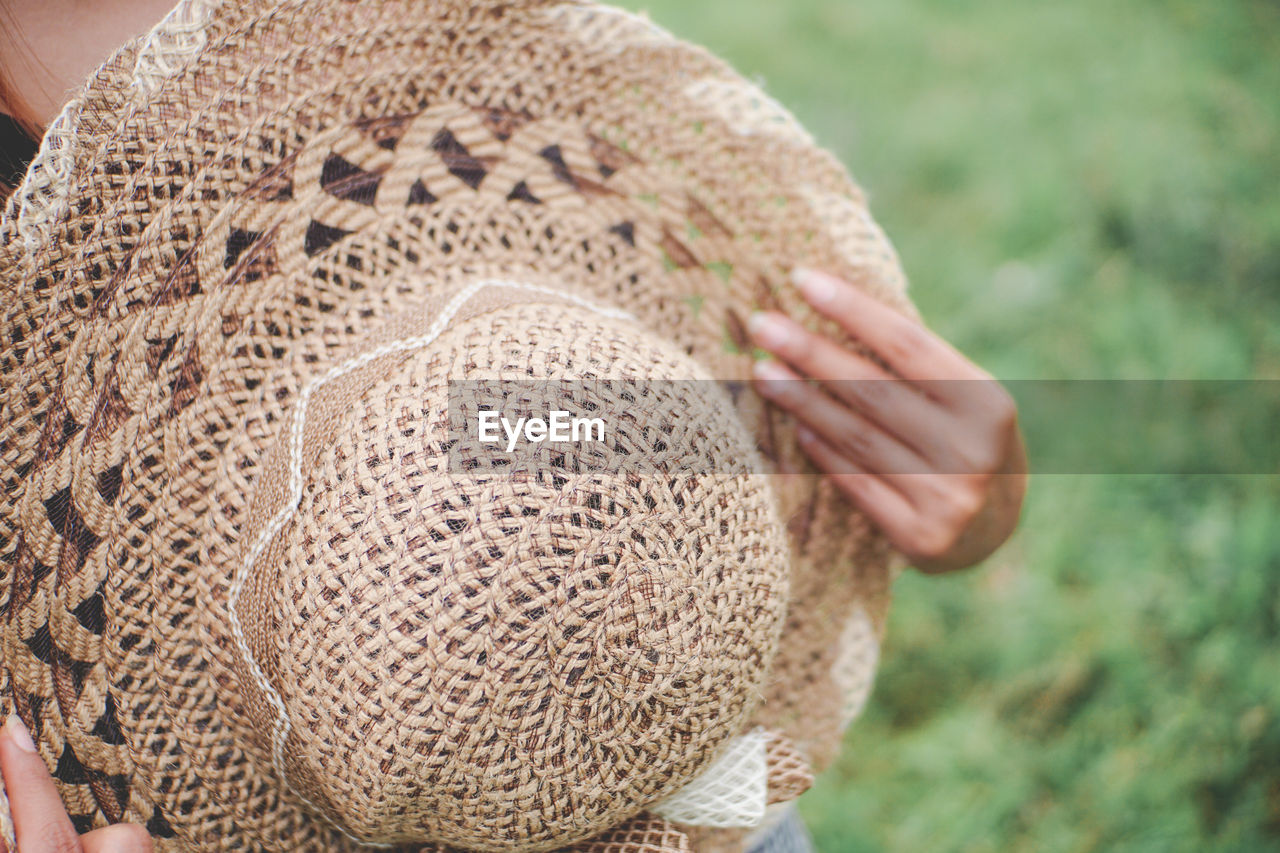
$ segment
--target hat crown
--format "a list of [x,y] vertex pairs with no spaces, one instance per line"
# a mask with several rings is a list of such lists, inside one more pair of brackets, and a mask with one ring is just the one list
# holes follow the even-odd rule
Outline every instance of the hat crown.
[[[393,364],[372,364],[359,389],[336,387],[311,399],[307,419],[320,422],[298,507],[267,550],[240,608],[288,719],[280,769],[294,788],[354,839],[387,842],[423,839],[485,849],[553,847],[597,832],[684,784],[745,721],[772,656],[785,603],[786,545],[765,478],[744,473],[754,451],[722,390],[710,381],[672,381],[701,375],[693,361],[633,325],[563,303],[517,303],[456,323],[425,351],[396,355]],[[524,404],[599,412],[615,447],[627,448],[609,471],[598,468],[598,449],[586,443],[534,449],[513,466],[464,468],[454,457],[460,401],[449,397],[448,378],[516,380]],[[265,725],[278,726],[268,702],[258,701]],[[626,383],[540,382],[622,377]]]

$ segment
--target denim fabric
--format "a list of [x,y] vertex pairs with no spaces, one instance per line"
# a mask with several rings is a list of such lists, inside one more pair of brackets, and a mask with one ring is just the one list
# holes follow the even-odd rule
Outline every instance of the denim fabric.
[[814,853],[812,842],[804,823],[793,807],[784,818],[768,834],[761,838],[749,849],[749,853]]

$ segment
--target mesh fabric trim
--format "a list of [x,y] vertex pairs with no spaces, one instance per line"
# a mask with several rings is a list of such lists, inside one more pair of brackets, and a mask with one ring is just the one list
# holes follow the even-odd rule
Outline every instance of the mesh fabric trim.
[[717,828],[752,827],[758,825],[765,816],[767,799],[767,777],[766,744],[769,736],[764,729],[759,728],[731,740],[722,754],[688,785],[651,808],[651,812],[676,823]]

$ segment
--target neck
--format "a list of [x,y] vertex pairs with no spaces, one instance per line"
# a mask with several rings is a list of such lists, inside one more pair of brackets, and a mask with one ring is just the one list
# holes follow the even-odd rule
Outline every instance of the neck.
[[5,25],[0,40],[0,109],[26,126],[41,127],[49,125],[78,86],[125,42],[148,31],[165,16],[177,0],[42,0],[38,2],[0,1],[0,19]]

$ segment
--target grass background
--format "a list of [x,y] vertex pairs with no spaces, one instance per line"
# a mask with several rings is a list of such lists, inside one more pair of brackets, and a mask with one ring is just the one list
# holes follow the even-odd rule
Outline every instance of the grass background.
[[[1272,0],[1079,0],[1069,3],[962,0],[625,0],[679,35],[706,44],[774,94],[851,167],[903,257],[915,299],[932,325],[1000,378],[1280,378],[1280,6]],[[1280,851],[1280,478],[1161,476],[1037,476],[1016,538],[983,567],[948,578],[901,577],[876,691],[837,765],[800,803],[821,851]]]

